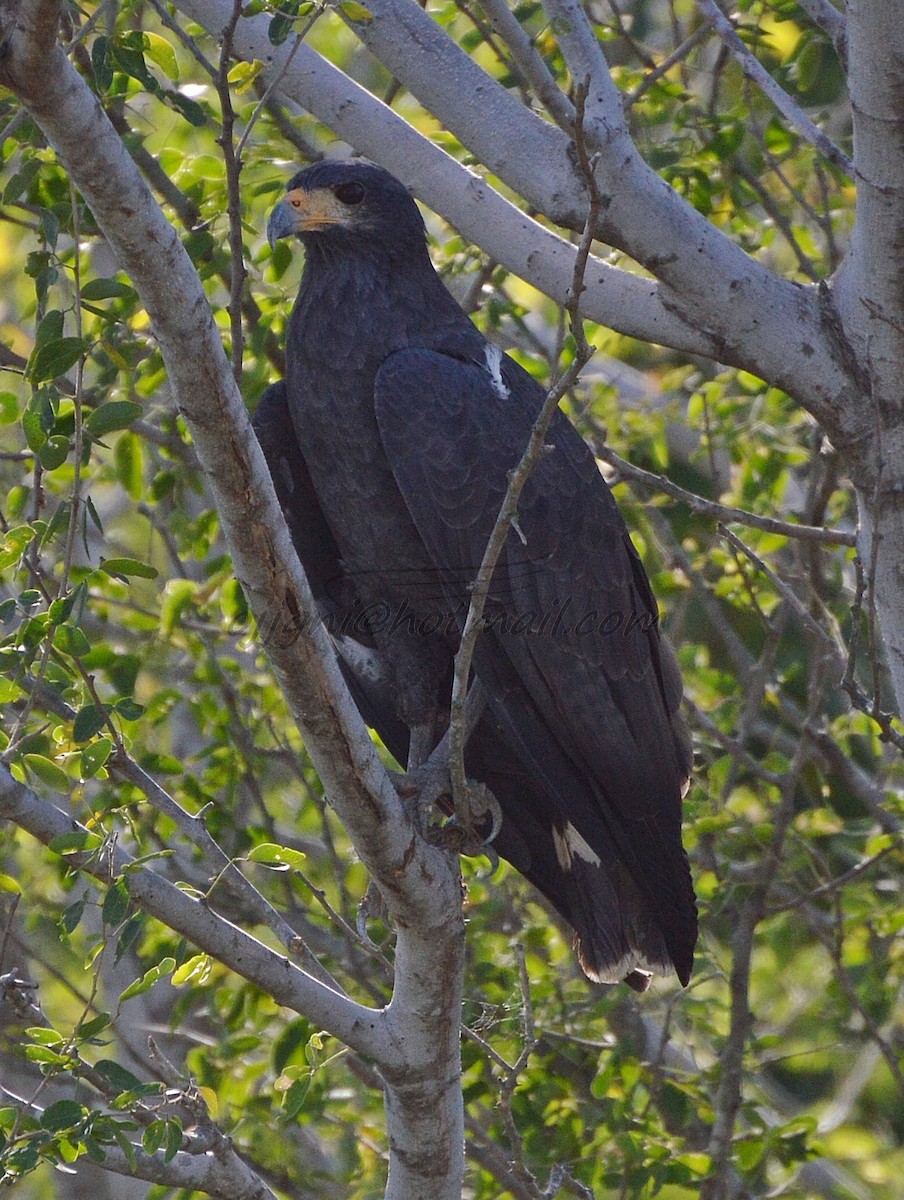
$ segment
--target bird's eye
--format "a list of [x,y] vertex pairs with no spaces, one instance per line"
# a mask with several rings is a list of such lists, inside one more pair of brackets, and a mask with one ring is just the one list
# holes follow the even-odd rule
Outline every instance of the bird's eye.
[[364,187],[359,182],[349,182],[339,185],[335,190],[335,194],[338,200],[342,203],[349,206],[357,205],[363,200],[365,193]]

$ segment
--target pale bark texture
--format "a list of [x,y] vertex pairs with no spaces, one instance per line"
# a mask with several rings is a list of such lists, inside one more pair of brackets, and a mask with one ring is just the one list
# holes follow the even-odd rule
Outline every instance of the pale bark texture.
[[[362,1030],[360,1049],[387,1071],[391,1156],[388,1196],[402,1200],[429,1193],[439,1200],[459,1195],[463,1163],[463,1124],[457,1062],[463,930],[458,872],[453,858],[417,837],[344,685],[293,548],[201,284],[188,257],[95,98],[56,42],[58,5],[39,1],[20,5],[5,26],[4,79],[23,100],[70,173],[151,316],[178,404],[192,432],[194,445],[215,496],[236,571],[261,625],[297,632],[297,637],[269,639],[268,653],[332,802],[381,890],[398,930],[398,987],[406,998],[383,1012],[360,1009],[284,959],[269,968],[282,976],[261,985],[284,1002],[300,1008],[352,1046]],[[223,938],[215,951],[243,972],[249,969],[240,934],[201,905],[181,919],[174,910],[191,903],[172,888],[170,920],[200,947]],[[6,774],[3,784],[4,814],[47,842],[72,827],[63,814],[53,809],[32,820],[36,802]],[[165,918],[166,902],[155,899],[168,886],[151,872],[128,876],[135,901]],[[113,861],[113,875],[126,865]]]
[[[18,97],[69,175],[147,311],[175,399],[219,514],[234,571],[266,640],[268,659],[327,796],[386,905],[396,938],[390,1003],[366,1002],[343,990],[299,936],[242,879],[234,864],[160,788],[154,802],[198,848],[211,872],[231,873],[246,905],[283,943],[274,949],[118,845],[102,856],[75,852],[69,864],[107,885],[121,877],[137,906],[354,1052],[355,1070],[384,1089],[388,1150],[386,1200],[460,1200],[466,1168],[459,1040],[466,950],[461,881],[456,858],[421,837],[354,706],[294,551],[202,282],[126,145],[59,36],[61,6],[53,0],[0,0],[0,82]],[[850,169],[857,196],[854,230],[831,279],[802,283],[751,254],[648,164],[589,8],[577,0],[544,0],[548,32],[583,100],[580,134],[602,202],[580,302],[580,314],[619,333],[707,361],[741,368],[790,397],[827,436],[857,494],[866,626],[875,614],[888,686],[877,684],[870,714],[892,741],[904,700],[904,22],[894,4],[848,0],[844,13],[827,0],[800,0],[800,7],[824,32],[847,73],[854,137],[850,159],[757,62],[722,5],[700,4],[701,18],[792,129],[840,172]],[[398,175],[415,195],[491,258],[561,304],[569,302],[579,235],[588,223],[589,189],[575,151],[577,101],[555,79],[535,39],[505,0],[482,0],[481,7],[523,91],[500,85],[417,0],[367,0],[338,10],[361,44],[501,186],[462,164],[308,44],[269,41],[272,12],[243,16],[229,0],[173,0],[176,19],[229,41],[234,59],[261,65],[260,78],[276,99],[313,116],[358,151]],[[744,1195],[730,1158],[740,1114],[747,1042],[754,1023],[747,992],[757,924],[786,898],[770,890],[778,877],[798,781],[810,759],[840,777],[889,839],[901,834],[874,781],[833,743],[806,702],[775,700],[791,730],[788,773],[762,775],[780,794],[780,817],[770,829],[770,874],[753,880],[748,925],[736,928],[728,1042],[711,1125],[697,1130],[697,1147],[713,1161],[703,1194],[715,1200]],[[277,1193],[222,1139],[212,1150],[190,1142],[172,1157],[110,1148],[109,1171],[236,1200],[268,1200]],[[675,542],[670,564],[690,581],[744,690],[743,734],[781,743],[756,723],[766,679]],[[86,827],[15,778],[0,765],[0,815],[44,844]],[[568,1173],[542,1184],[471,1130],[471,1152],[526,1200],[557,1194]],[[823,688],[837,688],[849,662],[836,630],[827,635],[790,585],[779,585],[783,602],[821,641]],[[490,1066],[505,1079],[500,1121],[511,1134],[518,1070],[497,1054]],[[110,759],[110,774],[149,795],[157,785],[123,755]],[[870,1029],[896,1083],[894,1040],[878,1019]],[[821,514],[803,528],[816,544],[833,542]],[[744,513],[712,502],[696,511],[732,522]],[[647,1056],[664,1053],[668,1032],[646,1030]],[[784,537],[794,526],[761,517],[759,528]],[[523,987],[524,1042],[533,1048],[527,986]],[[46,709],[74,716],[59,697],[44,698]],[[813,1169],[819,1190],[831,1195],[835,1181]],[[606,260],[610,250],[630,258],[632,270]],[[640,472],[640,484],[656,487],[657,475]],[[850,547],[853,529],[835,539]]]
[[[854,165],[859,195],[855,234],[833,287],[792,284],[753,260],[664,183],[641,159],[624,124],[622,104],[586,15],[577,0],[550,0],[547,7],[574,78],[591,80],[586,119],[587,139],[597,154],[596,178],[608,201],[597,235],[631,255],[659,281],[652,285],[591,260],[582,311],[618,330],[682,350],[691,348],[750,371],[786,391],[816,416],[846,461],[867,518],[876,508],[877,466],[881,463],[882,492],[897,495],[896,475],[904,458],[897,389],[902,335],[899,263],[901,180],[900,39],[891,14],[852,4],[848,24],[856,136]],[[350,22],[361,40],[469,149],[537,209],[568,229],[583,229],[587,202],[565,130],[545,122],[493,83],[414,0],[373,0],[370,19]],[[278,51],[266,44],[265,18],[251,18],[238,25],[235,45],[248,58],[260,57],[284,94],[302,104],[353,145],[407,180],[414,192],[494,256],[557,298],[563,297],[572,249],[527,226],[525,218],[303,44],[283,71]],[[879,515],[880,537],[863,545],[864,562],[869,560],[898,709],[904,700],[904,653],[896,631],[904,627],[898,566],[904,546],[903,514],[894,500],[883,499]],[[180,0],[180,8],[215,33],[225,27],[231,10],[224,0]]]

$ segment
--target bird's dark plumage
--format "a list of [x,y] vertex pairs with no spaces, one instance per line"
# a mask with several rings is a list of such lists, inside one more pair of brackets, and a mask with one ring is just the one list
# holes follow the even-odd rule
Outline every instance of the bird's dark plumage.
[[[287,380],[267,391],[254,421],[296,544],[322,612],[330,622],[347,678],[364,717],[403,762],[412,743],[436,744],[447,723],[451,668],[473,580],[505,493],[545,394],[517,364],[490,346],[446,291],[430,263],[420,213],[403,186],[382,169],[360,161],[320,163],[297,174],[270,219],[270,239],[296,233],[306,245],[305,273],[287,333]],[[690,767],[689,742],[678,712],[681,686],[674,660],[658,629],[655,601],[622,519],[586,445],[561,413],[546,436],[552,450],[531,473],[492,582],[473,668],[489,700],[466,748],[466,772],[492,789],[504,815],[495,848],[538,887],[575,928],[582,967],[593,978],[645,987],[651,974],[674,970],[687,983],[696,937],[696,908],[680,831],[681,799]]]

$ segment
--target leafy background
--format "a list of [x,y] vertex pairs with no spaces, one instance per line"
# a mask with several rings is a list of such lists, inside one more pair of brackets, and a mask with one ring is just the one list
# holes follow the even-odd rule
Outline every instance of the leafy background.
[[[684,992],[664,980],[642,999],[583,981],[559,923],[521,879],[483,859],[465,862],[469,952],[464,1059],[469,1145],[468,1196],[686,1197],[701,1194],[726,1081],[741,1073],[741,1103],[729,1148],[740,1195],[898,1197],[903,1167],[901,769],[894,724],[867,711],[882,678],[859,601],[852,549],[730,524],[735,537],[658,486],[611,474],[681,659],[697,751],[696,778],[686,804],[686,836],[701,905],[702,935],[693,984]],[[252,628],[144,312],[40,134],[8,95],[0,98],[0,750],[18,778],[67,807],[96,834],[97,854],[114,837],[190,889],[216,888],[196,849],[113,765],[125,755],[207,827],[353,993],[372,1003],[390,997],[392,932],[374,919],[363,942],[355,918],[367,880],[324,800]],[[0,1167],[24,1198],[166,1194],[163,1189],[66,1171],[133,1136],[165,1152],[205,1109],[278,1192],[297,1196],[371,1198],[383,1195],[382,1099],[367,1064],[131,907],[121,884],[104,891],[66,865],[67,844],[46,850],[9,825],[0,827],[0,968],[40,985],[0,1007],[0,1080],[10,1093],[36,1097],[44,1116],[23,1116],[8,1096],[0,1110]],[[223,94],[231,96],[234,144],[255,113],[239,176],[245,261],[241,387],[250,407],[282,368],[280,347],[302,255],[282,242],[272,254],[263,235],[268,210],[299,159],[341,149],[322,125],[267,102],[254,65],[225,64],[207,34],[154,3],[67,9],[65,40],[186,242],[234,356]],[[595,14],[643,152],[666,179],[752,254],[801,282],[828,278],[851,231],[852,189],[780,120],[716,44],[703,40],[652,85],[648,72],[697,28],[692,3],[651,1]],[[856,517],[832,450],[808,416],[759,379],[588,327],[599,352],[567,406],[588,438],[703,498],[850,534]],[[427,214],[435,263],[483,328],[546,380],[574,349],[554,305]],[[844,145],[851,135],[843,81],[830,44],[794,2],[740,3],[743,39],[778,80]],[[272,15],[274,40],[314,17],[309,42],[465,162],[468,154],[361,48],[336,11],[296,5]],[[503,86],[522,87],[466,0],[430,12]],[[516,11],[561,79],[566,73],[540,5],[525,2]],[[220,884],[214,902],[240,924],[240,903]]]

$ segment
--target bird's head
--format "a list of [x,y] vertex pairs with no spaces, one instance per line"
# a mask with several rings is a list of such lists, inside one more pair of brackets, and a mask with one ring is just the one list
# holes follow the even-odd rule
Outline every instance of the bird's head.
[[357,249],[363,244],[392,256],[400,252],[410,254],[412,246],[425,250],[424,224],[416,204],[404,186],[387,171],[363,160],[322,161],[303,169],[288,182],[286,194],[270,214],[267,231],[271,247],[280,238],[296,235],[309,245],[330,243],[334,248],[344,244]]

